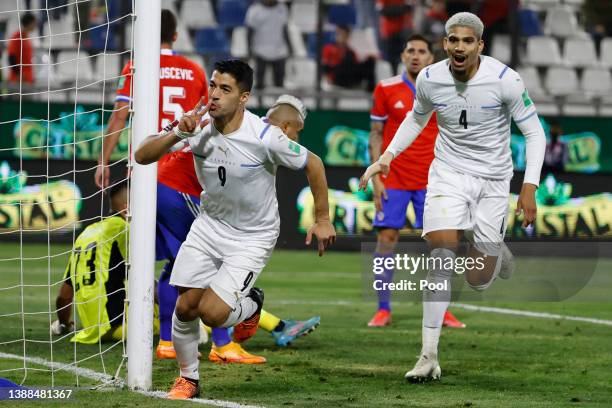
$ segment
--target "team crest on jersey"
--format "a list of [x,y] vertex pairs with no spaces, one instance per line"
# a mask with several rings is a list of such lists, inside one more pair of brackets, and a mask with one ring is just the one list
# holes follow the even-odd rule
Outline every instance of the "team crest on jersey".
[[402,109],[406,107],[405,106],[401,100],[400,100],[395,103],[394,108],[398,109]]
[[289,146],[288,144],[289,149],[297,154],[299,154],[301,150],[300,147],[300,145],[292,141],[289,141]]
[[528,91],[526,88],[522,94],[522,97],[524,104],[525,107],[529,107],[533,103],[529,96]]
[[126,78],[125,76],[121,76],[118,82],[118,89],[122,89],[124,86],[124,85]]

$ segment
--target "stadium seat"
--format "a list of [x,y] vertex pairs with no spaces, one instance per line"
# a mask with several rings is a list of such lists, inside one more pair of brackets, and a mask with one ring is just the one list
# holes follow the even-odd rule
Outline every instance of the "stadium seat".
[[247,57],[249,53],[248,44],[248,31],[247,27],[235,27],[232,32],[230,50],[232,57],[239,58],[243,58]]
[[539,19],[537,14],[535,10],[529,9],[523,9],[519,11],[518,15],[521,34],[524,37],[538,36],[542,35],[542,30]]
[[504,63],[509,64],[511,60],[511,39],[509,35],[502,35],[498,34],[493,37],[493,40],[491,46],[491,57],[495,58]]
[[60,87],[52,82],[57,78],[56,71],[56,67],[53,65],[51,57],[47,51],[41,50],[36,50],[34,53],[34,63],[37,64],[34,68],[35,82],[38,86],[45,88],[50,87],[50,89],[56,89]]
[[567,65],[571,67],[585,67],[598,65],[598,61],[594,43],[590,38],[581,39],[579,38],[570,38],[565,40],[564,47],[564,59]]
[[572,8],[566,5],[561,5],[548,9],[545,20],[544,31],[545,35],[563,38],[573,37],[578,35],[583,31],[579,29],[575,12]]
[[358,112],[363,111],[368,111],[371,106],[371,99],[364,97],[364,93],[359,91],[352,95],[345,97],[339,97],[337,101],[336,109],[342,111],[354,111]]
[[216,27],[217,24],[212,5],[210,0],[184,0],[182,6],[180,14],[179,21],[189,29],[198,29],[203,28]]
[[195,54],[197,55],[192,55],[188,56],[189,59],[196,63],[206,72],[206,66],[204,58],[202,56]]
[[245,24],[245,18],[248,6],[247,2],[244,0],[221,0],[218,6],[218,14],[217,19],[220,25],[226,28],[232,28],[242,26]]
[[174,0],[161,0],[161,5],[162,9],[168,9],[172,11],[175,15],[178,15],[176,7],[176,1]]
[[91,61],[91,59],[88,52],[81,50],[80,52],[74,51],[62,51],[58,53],[56,68],[58,78],[60,81],[69,82],[75,84],[78,77],[78,86],[84,86],[92,80],[93,76]]
[[604,66],[610,68],[612,67],[612,37],[607,37],[602,40],[601,44],[600,55],[600,63]]
[[364,29],[356,29],[352,31],[349,40],[349,45],[355,52],[359,60],[363,60],[369,57],[379,58],[381,53],[377,43],[376,34],[372,26]]
[[520,5],[524,8],[528,8],[536,11],[542,11],[554,6],[556,6],[559,2],[559,0],[522,0]]
[[311,89],[315,87],[316,83],[317,66],[315,60],[308,58],[289,58],[287,61],[286,66],[285,87],[289,89],[301,89],[299,88]]
[[[6,22],[13,18],[17,19],[17,14],[18,13],[14,12],[16,8],[15,6],[15,2],[7,1],[0,1],[0,22]],[[12,33],[9,33],[5,36],[7,37]]]
[[173,48],[177,51],[183,53],[191,53],[195,52],[195,48],[193,42],[189,33],[185,25],[181,24],[177,24],[177,39],[175,43]]
[[290,21],[299,27],[302,33],[314,33],[317,29],[317,19],[318,17],[317,4],[315,0],[294,0],[290,9]]
[[536,101],[546,99],[550,99],[544,89],[543,89],[541,80],[536,68],[532,66],[528,66],[526,67],[522,67],[517,69],[517,73],[519,74],[523,81],[531,97]]
[[[310,33],[307,37],[307,45],[308,57],[313,58],[317,58],[317,33]],[[335,31],[323,31],[322,33],[323,39],[322,43],[322,47],[335,41]]]
[[580,87],[588,97],[600,98],[612,94],[612,78],[609,70],[604,68],[588,68],[584,70],[580,83]]
[[[9,65],[8,56],[7,52],[2,52],[0,55],[0,67],[2,74],[1,73],[2,78],[7,78],[8,76]],[[1,35],[0,39],[2,39]]]
[[328,19],[329,23],[336,25],[344,25],[352,27],[356,24],[357,20],[356,11],[354,6],[350,4],[344,5],[333,5],[329,6],[328,13]]
[[288,34],[291,45],[293,56],[303,58],[307,57],[307,53],[306,46],[303,37],[298,26],[293,23],[289,21],[288,26]]
[[392,77],[394,75],[392,66],[387,60],[377,59],[375,66],[375,77],[377,83],[382,80]]
[[95,75],[96,79],[108,79],[112,81],[116,81],[120,74],[122,67],[121,58],[121,54],[117,53],[104,53],[106,54],[101,54],[96,57],[95,66]]
[[560,52],[559,45],[555,39],[551,37],[541,36],[529,37],[527,41],[527,51],[526,60],[529,64],[537,66],[553,66],[562,64],[561,54]]
[[577,75],[575,70],[571,68],[561,67],[551,67],[547,73],[545,83],[547,88],[551,95],[558,96],[566,96],[576,94],[579,92],[579,87]]
[[47,20],[43,25],[43,37],[40,45],[44,48],[58,49],[67,48],[75,48],[76,44],[76,35],[73,33],[74,29],[73,22],[71,18],[67,16],[58,20]]
[[225,29],[221,28],[204,28],[197,31],[195,37],[195,43],[197,52],[204,54],[230,54],[230,45],[226,35]]

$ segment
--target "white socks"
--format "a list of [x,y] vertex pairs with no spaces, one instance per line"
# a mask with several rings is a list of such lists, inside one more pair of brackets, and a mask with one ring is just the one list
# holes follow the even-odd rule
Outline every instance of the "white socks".
[[193,320],[188,322],[183,322],[178,319],[175,313],[173,313],[172,320],[172,339],[176,354],[176,359],[179,365],[181,376],[187,378],[194,380],[199,380],[199,375],[198,344],[200,335],[199,330],[199,318]]
[[231,311],[227,319],[221,327],[229,328],[234,326],[240,323],[244,320],[250,317],[257,311],[258,305],[251,297],[245,296],[233,311]]
[[[421,354],[437,356],[437,349],[445,312],[450,304],[451,294],[451,279],[453,270],[441,268],[429,271],[427,278],[429,282],[434,282],[440,284],[446,282],[447,290],[441,290],[431,291],[426,289],[423,293],[422,347]],[[442,248],[437,248],[431,251],[430,257],[434,259],[438,258],[442,259],[442,265],[446,264],[445,259],[450,258],[454,260],[455,256],[454,252],[450,250]]]

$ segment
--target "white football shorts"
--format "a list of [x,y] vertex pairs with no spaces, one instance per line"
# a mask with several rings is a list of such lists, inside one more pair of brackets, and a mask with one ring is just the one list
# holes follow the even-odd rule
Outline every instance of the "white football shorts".
[[276,242],[276,238],[253,237],[252,234],[240,234],[212,218],[202,211],[192,225],[189,233],[185,241],[180,248],[172,270],[170,285],[189,288],[210,288],[227,304],[234,310],[244,296],[248,294],[273,251]]
[[510,179],[488,179],[459,172],[435,159],[430,166],[423,220],[423,236],[430,232],[440,230],[473,230],[475,243],[485,247],[490,243],[495,247],[503,241],[507,225],[510,187]]

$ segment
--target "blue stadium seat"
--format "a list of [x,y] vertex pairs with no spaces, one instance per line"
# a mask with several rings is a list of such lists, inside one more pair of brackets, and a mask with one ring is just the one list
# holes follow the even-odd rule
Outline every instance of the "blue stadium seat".
[[[309,33],[307,37],[307,51],[308,57],[312,58],[316,58],[317,34],[315,33]],[[335,31],[322,31],[323,41],[322,46],[324,46],[335,41]]]
[[521,35],[526,37],[535,36],[539,36],[543,35],[543,33],[539,19],[537,13],[533,10],[527,9],[519,10],[519,24],[520,22]]
[[328,19],[331,24],[338,25],[354,26],[357,21],[356,11],[353,5],[348,4],[346,5],[330,5],[328,12]]
[[197,52],[205,55],[216,54],[230,54],[230,44],[224,28],[204,28],[197,31],[195,35],[195,47]]
[[222,0],[219,5],[217,19],[220,25],[226,28],[231,28],[245,25],[245,18],[248,6],[247,0]]

